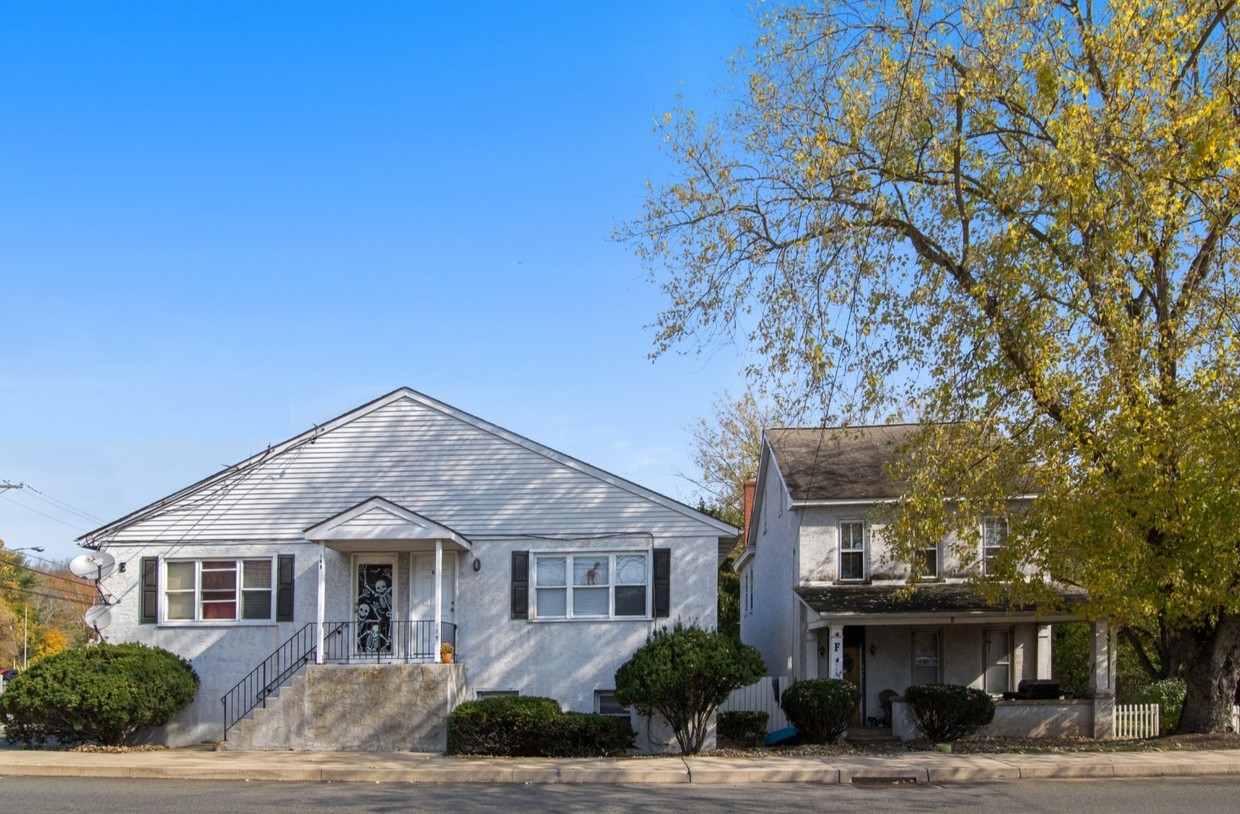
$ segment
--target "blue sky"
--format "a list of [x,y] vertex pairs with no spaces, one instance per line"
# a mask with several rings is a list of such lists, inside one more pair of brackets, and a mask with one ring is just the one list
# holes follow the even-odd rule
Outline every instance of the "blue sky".
[[76,554],[72,539],[96,524],[47,500],[60,501],[107,522],[265,447],[404,385],[673,497],[692,500],[687,426],[710,411],[719,392],[740,390],[741,349],[649,361],[653,321],[663,300],[627,247],[611,241],[613,227],[640,212],[646,179],[659,180],[671,169],[651,125],[680,95],[701,111],[726,102],[727,57],[756,36],[748,4],[734,0],[480,3],[350,2],[75,2],[8,4],[0,14],[0,242],[0,480],[28,483],[42,492],[0,492],[0,536],[9,547],[44,546],[53,559]]

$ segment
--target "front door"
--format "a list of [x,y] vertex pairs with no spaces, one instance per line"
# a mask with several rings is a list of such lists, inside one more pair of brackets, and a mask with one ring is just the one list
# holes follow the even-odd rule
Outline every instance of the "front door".
[[354,560],[355,620],[352,638],[354,656],[375,657],[389,656],[393,654],[393,624],[396,605],[396,562],[393,556],[359,556]]
[[[861,692],[861,646],[846,643],[844,647],[844,668],[843,679],[854,685]],[[854,710],[849,725],[859,725],[861,716],[860,702]]]
[[[435,557],[433,553],[414,554],[411,599],[411,614],[414,630],[414,645],[418,656],[432,660],[437,655],[434,651],[435,631],[435,580],[434,571]],[[444,552],[442,556],[441,593],[441,622],[452,624],[455,619],[455,590],[456,552]],[[453,629],[445,626],[443,641],[454,641]]]

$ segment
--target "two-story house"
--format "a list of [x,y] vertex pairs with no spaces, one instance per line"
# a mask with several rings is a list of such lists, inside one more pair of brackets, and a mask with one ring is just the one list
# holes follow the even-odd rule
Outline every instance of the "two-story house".
[[[881,510],[899,499],[905,486],[893,473],[902,446],[918,428],[914,425],[767,430],[747,530],[747,544],[736,565],[741,577],[741,637],[760,650],[772,674],[793,680],[822,677],[847,679],[861,689],[862,698],[854,720],[858,725],[891,726],[902,738],[915,736],[898,699],[909,685],[945,682],[981,688],[998,698],[1017,690],[1022,681],[1052,679],[1052,624],[1079,620],[1070,614],[1047,615],[1035,607],[1013,607],[987,600],[970,586],[1004,542],[1008,524],[1004,517],[977,517],[976,554],[964,563],[943,540],[927,540],[921,553],[921,579],[909,586],[910,565],[897,559],[884,542]],[[1047,700],[1040,711],[1036,703],[1012,702],[997,717],[991,731],[1006,734],[1053,734],[1033,718],[1059,717],[1062,727],[1052,732],[1108,736],[1114,684],[1113,634],[1099,624],[1094,634],[1094,700]],[[1013,507],[1029,496],[1014,496]]]

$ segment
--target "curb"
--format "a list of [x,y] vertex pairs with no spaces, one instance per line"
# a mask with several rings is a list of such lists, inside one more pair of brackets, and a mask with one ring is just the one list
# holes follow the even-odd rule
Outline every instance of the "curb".
[[751,759],[701,757],[642,760],[572,760],[502,759],[476,761],[395,753],[209,753],[168,751],[164,752],[108,754],[5,752],[0,777],[86,777],[99,778],[361,783],[608,784],[663,785],[667,784],[734,785],[769,783],[803,783],[829,785],[947,784],[1038,779],[1142,778],[1240,776],[1240,751],[1119,754],[962,755],[862,759],[800,758]]

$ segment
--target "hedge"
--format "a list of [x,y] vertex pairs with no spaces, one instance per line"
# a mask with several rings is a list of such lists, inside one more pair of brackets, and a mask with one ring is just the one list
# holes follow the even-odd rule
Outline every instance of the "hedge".
[[451,714],[448,723],[448,754],[508,756],[603,757],[622,754],[635,746],[635,735],[627,719],[593,714],[563,713],[555,700],[536,696],[505,696],[461,703]]

